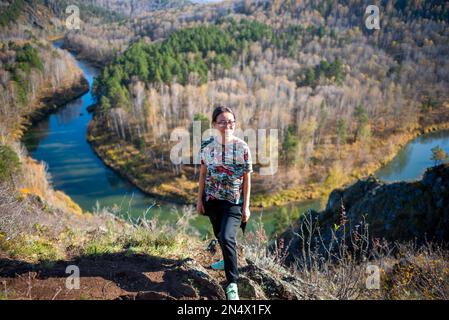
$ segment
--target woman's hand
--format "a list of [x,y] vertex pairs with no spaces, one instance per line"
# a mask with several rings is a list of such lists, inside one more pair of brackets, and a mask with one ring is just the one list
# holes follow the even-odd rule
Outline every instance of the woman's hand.
[[243,206],[242,215],[242,220],[243,222],[247,222],[251,214],[249,208],[249,206],[245,205]]
[[199,214],[203,215],[205,214],[205,210],[204,205],[202,199],[198,199],[197,202],[197,211]]

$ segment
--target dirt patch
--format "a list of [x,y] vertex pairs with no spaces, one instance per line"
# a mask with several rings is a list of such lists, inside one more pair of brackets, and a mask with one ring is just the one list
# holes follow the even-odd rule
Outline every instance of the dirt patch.
[[[201,277],[201,264],[186,266],[185,260],[174,260],[144,255],[129,255],[121,253],[77,258],[72,260],[33,264],[22,261],[0,258],[0,280],[2,297],[8,299],[222,299],[224,295],[220,291],[220,285],[212,274],[207,277]],[[80,274],[79,289],[68,289],[66,285],[67,278],[73,273],[66,273],[66,268],[70,265],[78,266]]]

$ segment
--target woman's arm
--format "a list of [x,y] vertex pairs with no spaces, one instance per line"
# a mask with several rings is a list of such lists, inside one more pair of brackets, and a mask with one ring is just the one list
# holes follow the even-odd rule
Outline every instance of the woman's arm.
[[243,222],[245,222],[249,219],[250,215],[250,209],[249,211],[250,202],[251,182],[251,173],[249,172],[245,172],[243,176],[243,205],[242,218]]
[[205,184],[205,180],[207,169],[206,165],[202,164],[201,163],[200,170],[199,181],[199,185],[197,199],[197,209],[198,213],[203,214],[205,213],[204,205],[203,200],[203,196]]

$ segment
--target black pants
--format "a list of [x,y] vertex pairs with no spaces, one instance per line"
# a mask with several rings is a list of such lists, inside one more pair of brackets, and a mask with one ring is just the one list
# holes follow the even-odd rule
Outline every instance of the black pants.
[[215,237],[218,239],[222,250],[225,269],[225,273],[228,284],[232,282],[236,283],[239,276],[237,262],[237,250],[236,233],[241,223],[242,213],[242,205],[237,205],[225,200],[210,200],[205,202],[205,210],[212,224]]

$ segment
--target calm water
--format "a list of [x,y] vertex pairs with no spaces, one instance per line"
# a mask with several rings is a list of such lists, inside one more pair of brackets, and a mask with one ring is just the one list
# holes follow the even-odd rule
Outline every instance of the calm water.
[[[184,211],[190,207],[161,202],[145,194],[107,167],[103,163],[94,153],[86,138],[87,126],[92,116],[85,109],[96,101],[89,91],[81,97],[70,102],[29,129],[22,140],[33,158],[46,163],[51,177],[51,181],[55,189],[61,190],[67,194],[86,211],[93,212],[96,207],[115,207],[118,215],[135,218],[142,216],[146,211],[146,217],[152,217],[157,215],[159,219],[172,223],[176,223]],[[281,209],[267,209],[254,213],[248,224],[248,230],[254,229],[256,219],[260,217],[267,232],[272,233],[275,214]],[[191,222],[191,226],[203,235],[211,234],[211,227],[207,217],[197,216]],[[75,59],[92,87],[94,77],[101,71],[83,61]],[[309,208],[318,209],[318,202],[313,201],[288,206],[289,210],[293,207],[303,211]],[[54,43],[56,47],[60,47],[62,43],[58,41]]]
[[440,131],[426,134],[416,138],[405,146],[395,157],[391,162],[376,172],[376,176],[388,182],[403,180],[408,181],[419,179],[427,168],[433,166],[434,162],[430,159],[432,154],[431,149],[436,146],[439,146],[449,154],[449,131]]
[[[110,207],[115,206],[121,208],[120,213],[124,215],[138,216],[151,207],[149,216],[160,213],[163,218],[168,218],[166,213],[172,216],[175,209],[183,209],[179,206],[162,203],[144,194],[138,189],[103,164],[93,151],[86,138],[88,124],[92,117],[85,109],[96,101],[90,91],[81,97],[72,101],[59,109],[31,128],[24,137],[25,144],[32,157],[46,163],[55,189],[62,190],[67,194],[85,210],[92,212],[98,203],[101,207]],[[100,70],[82,61],[76,60],[90,86],[92,86],[94,77],[98,74]],[[61,43],[55,41],[55,46],[59,47]]]
[[[92,117],[85,109],[95,102],[90,92],[81,97],[70,102],[32,127],[26,134],[23,140],[32,157],[47,164],[53,186],[56,190],[61,190],[67,194],[85,210],[93,212],[95,207],[115,207],[118,215],[135,218],[141,216],[146,212],[146,217],[156,216],[160,219],[175,224],[181,217],[183,211],[190,207],[161,202],[145,194],[107,167],[103,163],[94,153],[86,138],[87,126]],[[425,168],[432,165],[430,158],[430,149],[438,144],[449,153],[449,132],[442,132],[429,134],[419,137],[405,147],[391,163],[377,172],[379,177],[388,181],[416,179],[421,175]],[[254,212],[248,224],[248,230],[254,229],[256,222],[261,220],[268,235],[273,231],[275,218],[281,210],[289,212],[296,211],[303,212],[309,208],[320,209],[319,201],[306,201],[301,203],[291,204],[283,208],[272,208]],[[207,217],[197,216],[191,222],[192,228],[199,231],[202,235],[211,234],[211,228]],[[94,79],[100,70],[83,61],[75,59],[91,87]],[[55,47],[60,47],[61,42],[55,42]]]

